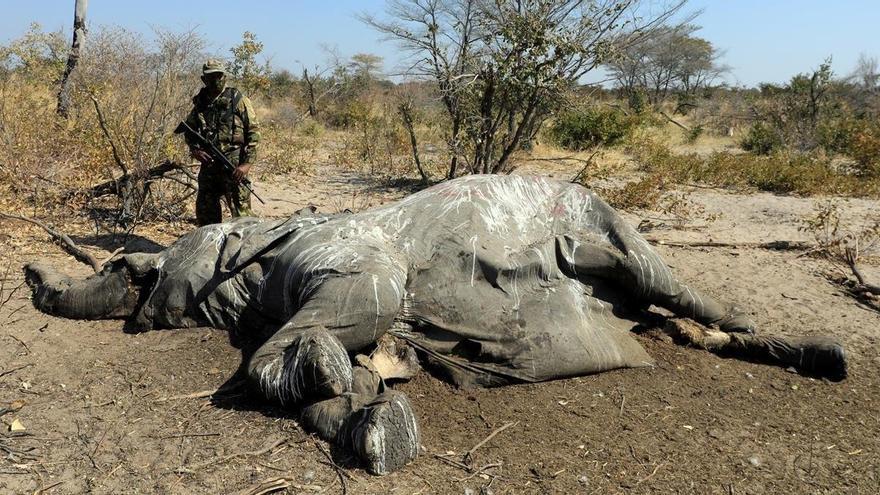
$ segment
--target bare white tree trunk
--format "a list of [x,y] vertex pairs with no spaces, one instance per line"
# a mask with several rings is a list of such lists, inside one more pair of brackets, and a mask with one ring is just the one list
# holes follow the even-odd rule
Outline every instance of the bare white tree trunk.
[[88,0],[75,0],[75,6],[73,36],[71,48],[68,58],[66,67],[61,82],[61,86],[58,94],[57,113],[67,119],[70,103],[70,77],[78,62],[80,55],[81,44],[86,32],[85,26],[85,22]]

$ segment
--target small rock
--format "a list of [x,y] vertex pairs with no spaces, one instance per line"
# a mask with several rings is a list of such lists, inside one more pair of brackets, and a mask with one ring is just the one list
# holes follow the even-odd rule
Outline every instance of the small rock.
[[721,430],[715,429],[710,429],[708,432],[708,436],[712,438],[717,439],[721,438],[722,434]]
[[750,379],[754,379],[754,375],[746,371],[745,376]]
[[464,495],[475,495],[475,494],[474,490],[468,487],[465,487],[464,491]]
[[762,463],[759,457],[755,456],[751,456],[748,460],[751,465],[755,467],[759,467]]
[[11,423],[9,427],[9,431],[14,432],[23,431],[26,429],[21,421],[17,418],[15,418]]
[[798,370],[793,366],[789,366],[791,367],[786,368],[786,371],[790,373],[797,374],[798,372]]
[[577,478],[578,483],[579,483],[585,486],[588,485],[589,481],[588,477],[586,475],[582,475]]
[[311,483],[315,479],[316,475],[315,471],[311,470],[307,470],[303,475],[303,481],[307,484]]

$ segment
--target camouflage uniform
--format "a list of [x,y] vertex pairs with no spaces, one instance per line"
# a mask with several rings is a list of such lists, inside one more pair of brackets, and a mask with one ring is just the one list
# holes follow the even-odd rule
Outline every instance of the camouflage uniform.
[[[213,142],[228,158],[233,165],[249,163],[253,164],[257,157],[257,146],[260,139],[259,124],[251,101],[234,87],[226,86],[216,98],[210,98],[207,88],[202,88],[197,95],[193,97],[193,108],[186,119],[187,124],[207,139]],[[250,193],[244,186],[233,179],[231,172],[225,170],[222,164],[211,162],[201,165],[198,177],[198,192],[196,202],[196,216],[199,226],[222,222],[220,199],[225,198],[232,216],[253,216],[250,200]],[[202,73],[223,72],[223,62],[210,60],[204,65]],[[194,138],[187,136],[187,143],[192,151],[200,148]]]

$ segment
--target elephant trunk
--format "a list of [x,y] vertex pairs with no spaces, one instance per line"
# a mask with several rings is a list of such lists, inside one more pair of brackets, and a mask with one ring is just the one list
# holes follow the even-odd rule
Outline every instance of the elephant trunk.
[[131,314],[137,301],[137,292],[131,282],[127,267],[123,263],[106,265],[103,271],[82,280],[76,280],[58,273],[53,269],[40,263],[32,263],[25,267],[25,278],[33,293],[33,303],[36,308],[45,313],[73,319],[125,318]]

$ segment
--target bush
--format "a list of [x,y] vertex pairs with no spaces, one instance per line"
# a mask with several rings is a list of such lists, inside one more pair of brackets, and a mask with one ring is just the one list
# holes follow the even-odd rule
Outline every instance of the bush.
[[612,146],[620,143],[630,136],[639,123],[639,118],[629,116],[618,110],[595,108],[587,108],[568,111],[559,115],[550,129],[550,138],[559,146],[568,150],[579,151],[601,145]]
[[676,154],[664,145],[647,142],[632,147],[631,151],[643,170],[650,174],[656,174],[665,181],[672,183],[689,183],[698,182],[720,187],[742,187],[777,193],[792,193],[805,195],[822,194],[838,194],[856,196],[876,195],[880,190],[880,181],[870,180],[840,170],[832,164],[832,159],[822,153],[778,152],[763,156],[748,153],[740,154],[720,152],[705,156],[694,154]]
[[854,169],[855,173],[862,176],[873,177],[880,175],[880,125],[868,120],[845,117],[825,123],[819,130],[820,142],[823,148],[831,152],[839,153],[850,157],[854,162]]
[[782,136],[772,126],[760,121],[754,123],[749,129],[746,135],[740,143],[743,149],[761,155],[768,155],[783,148],[784,144]]

